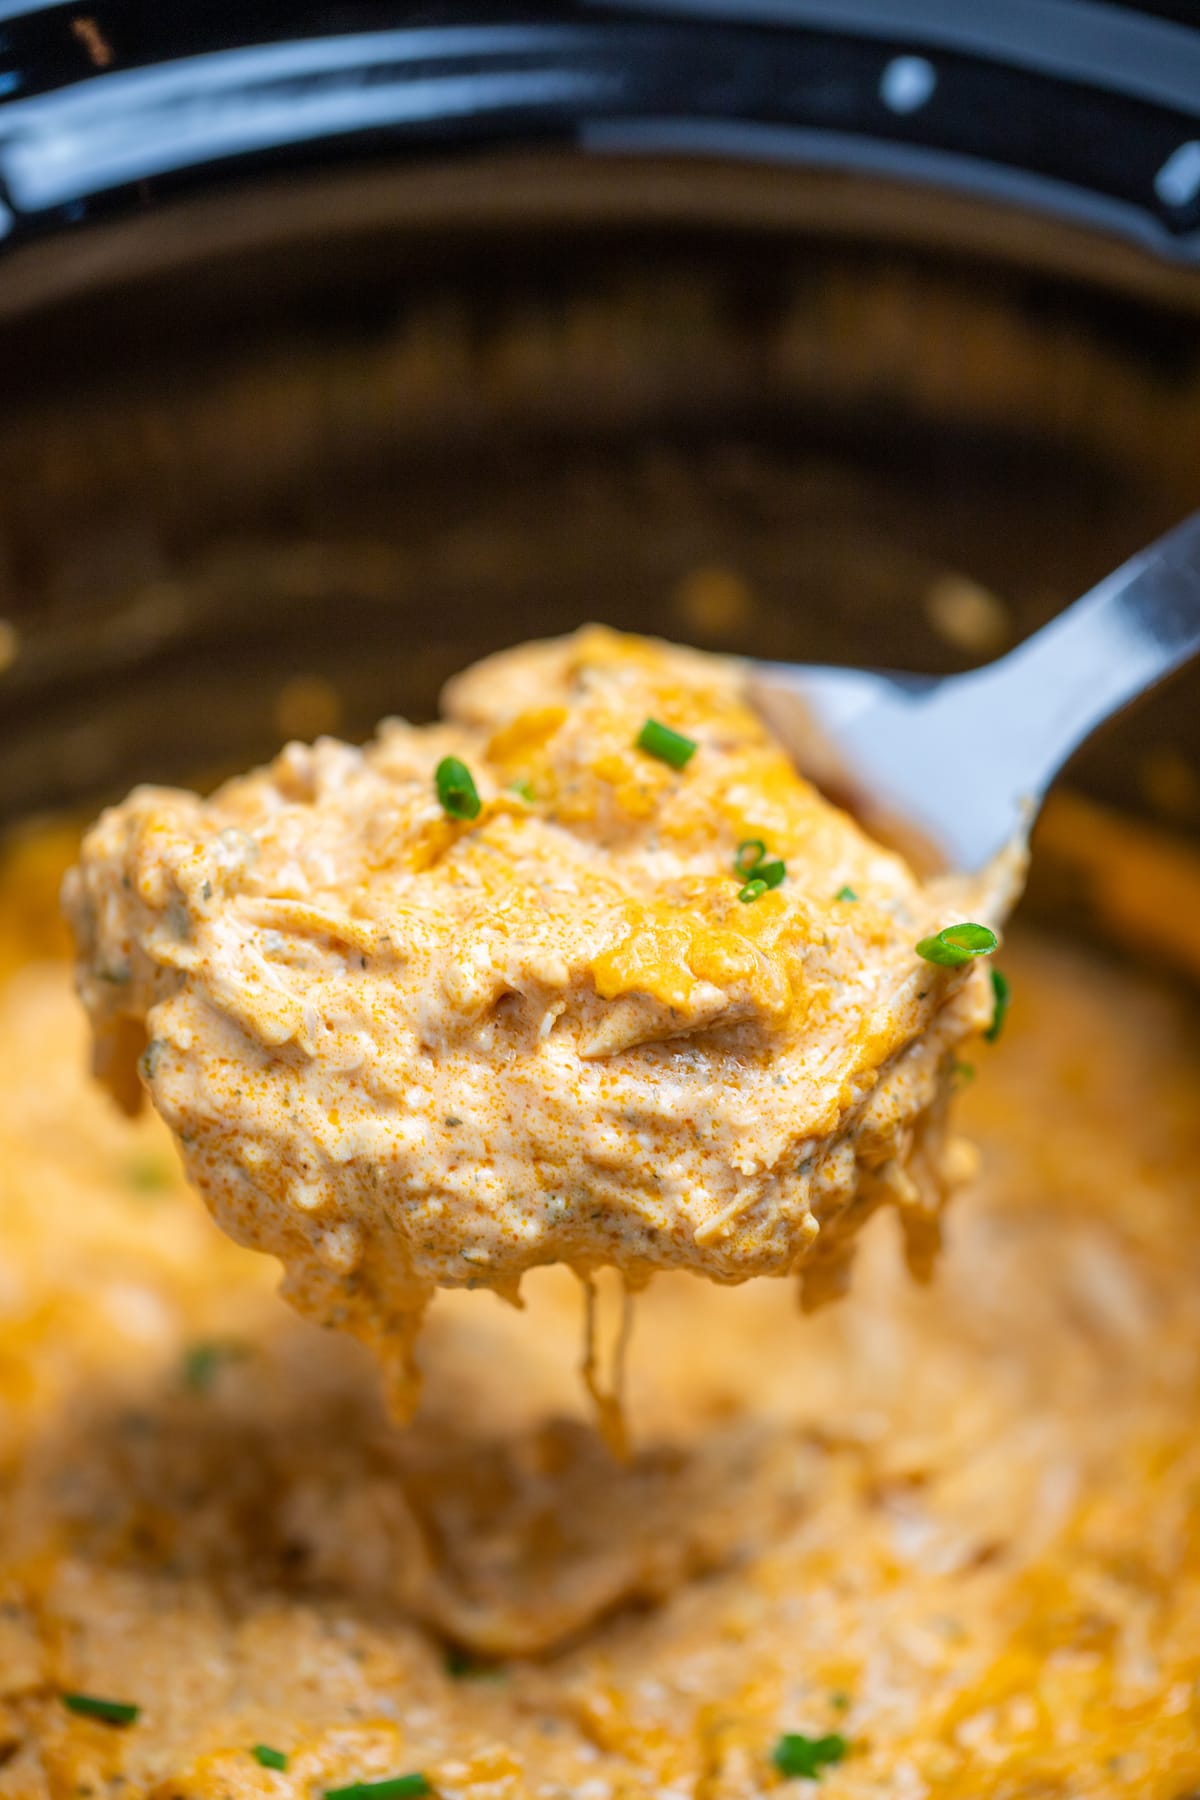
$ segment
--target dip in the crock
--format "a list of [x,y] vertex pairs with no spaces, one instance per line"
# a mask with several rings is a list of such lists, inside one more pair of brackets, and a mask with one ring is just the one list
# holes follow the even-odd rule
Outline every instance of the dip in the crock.
[[[894,1218],[882,1212],[865,1231],[852,1294],[802,1322],[783,1282],[751,1281],[734,1290],[668,1273],[641,1298],[628,1384],[634,1457],[611,1460],[586,1419],[572,1369],[581,1297],[563,1268],[534,1271],[521,1316],[484,1294],[438,1293],[422,1348],[426,1395],[409,1429],[391,1428],[358,1345],[312,1328],[276,1301],[269,1262],[228,1242],[188,1191],[159,1118],[124,1119],[86,1075],[85,1031],[48,919],[64,846],[34,842],[0,861],[0,1796],[12,1800],[318,1800],[331,1788],[420,1776],[441,1800],[906,1800],[1178,1800],[1200,1784],[1200,1135],[1198,1018],[1179,978],[1159,984],[1105,957],[1017,933],[1004,951],[1016,998],[1000,1043],[958,1104],[982,1165],[953,1208],[936,1280],[921,1292],[899,1276]],[[1153,884],[1112,822],[1087,815],[1125,883]],[[67,1705],[64,1695],[122,1709],[123,1725]],[[819,1790],[781,1779],[806,1759],[820,1770]],[[1156,889],[1173,912],[1187,896]]]

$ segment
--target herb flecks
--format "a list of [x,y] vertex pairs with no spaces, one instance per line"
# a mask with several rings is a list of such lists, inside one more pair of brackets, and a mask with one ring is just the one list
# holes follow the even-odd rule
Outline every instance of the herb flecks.
[[156,1195],[170,1190],[174,1181],[174,1171],[164,1158],[151,1152],[135,1154],[126,1165],[124,1171],[126,1183],[133,1191],[142,1196]]
[[448,755],[438,763],[435,774],[435,787],[440,804],[448,817],[456,820],[470,822],[479,816],[482,804],[471,772],[461,760]]
[[941,931],[918,942],[915,947],[917,954],[925,960],[940,966],[952,968],[963,966],[979,955],[991,955],[998,948],[999,938],[990,928],[973,922],[964,922],[945,927]]
[[788,1778],[819,1779],[825,1768],[840,1762],[845,1758],[848,1748],[847,1742],[840,1734],[834,1733],[815,1738],[799,1733],[788,1733],[779,1738],[772,1753],[772,1760],[781,1774]]
[[507,1672],[502,1665],[479,1659],[459,1648],[453,1647],[446,1652],[444,1666],[446,1674],[453,1680],[499,1681],[505,1679]]
[[210,1390],[223,1367],[244,1359],[248,1353],[245,1345],[233,1339],[196,1341],[184,1350],[181,1372],[182,1383],[189,1392],[202,1395]]
[[138,1704],[102,1697],[80,1692],[66,1692],[61,1695],[62,1702],[70,1712],[113,1726],[123,1727],[135,1724],[142,1710]]
[[859,897],[856,891],[850,885],[843,885],[838,891],[835,896],[835,901],[845,903],[857,902]]
[[637,748],[679,771],[683,769],[695,753],[698,747],[696,742],[651,718],[647,718],[640,730],[635,741]]

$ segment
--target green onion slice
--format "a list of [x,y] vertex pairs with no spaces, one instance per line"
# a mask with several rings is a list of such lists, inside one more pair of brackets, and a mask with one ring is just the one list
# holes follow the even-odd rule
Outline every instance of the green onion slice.
[[641,728],[635,741],[638,748],[677,770],[682,770],[696,752],[697,746],[696,742],[660,723],[652,718],[648,718]]
[[738,897],[744,901],[753,900],[763,891],[778,887],[786,877],[786,865],[779,859],[766,860],[766,845],[761,839],[744,840],[739,846],[733,865],[735,873],[746,883]]
[[379,1780],[358,1782],[325,1790],[325,1800],[402,1800],[431,1794],[433,1790],[425,1775],[419,1771],[403,1775]]
[[936,934],[920,941],[916,946],[917,954],[929,962],[946,967],[960,967],[977,956],[991,954],[998,946],[998,939],[995,933],[987,927],[973,922],[963,922],[945,928]]
[[223,1367],[245,1359],[248,1347],[235,1340],[205,1340],[189,1345],[184,1352],[181,1371],[183,1384],[191,1393],[205,1393],[210,1390]]
[[991,969],[990,974],[994,999],[994,1007],[991,1023],[983,1034],[986,1042],[994,1043],[1000,1036],[1009,1007],[1011,998],[1011,985],[1007,977],[998,969]]
[[535,802],[535,794],[531,782],[527,779],[523,778],[510,782],[508,791],[513,793],[530,805]]
[[848,1748],[845,1738],[836,1733],[814,1738],[798,1733],[788,1733],[779,1738],[772,1753],[772,1759],[776,1767],[784,1777],[818,1779],[825,1767],[843,1761]]
[[502,1664],[479,1659],[458,1648],[451,1648],[446,1655],[444,1665],[447,1675],[456,1680],[503,1681],[508,1673]]
[[287,1770],[289,1758],[287,1754],[266,1744],[257,1744],[252,1747],[251,1753],[260,1766],[282,1772]]
[[835,900],[839,902],[856,902],[859,897],[855,890],[847,884],[840,888],[835,896]]
[[435,772],[435,784],[438,798],[446,814],[452,818],[467,821],[475,819],[481,810],[481,802],[471,772],[460,759],[448,755],[440,761]]
[[126,1726],[135,1723],[140,1714],[140,1705],[77,1692],[68,1692],[61,1695],[63,1703],[71,1712],[115,1726]]

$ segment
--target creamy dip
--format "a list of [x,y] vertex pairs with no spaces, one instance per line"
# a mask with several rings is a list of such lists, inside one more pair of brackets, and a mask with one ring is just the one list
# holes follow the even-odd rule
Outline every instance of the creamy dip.
[[[490,658],[449,685],[443,722],[424,728],[389,720],[364,749],[331,740],[289,745],[273,763],[202,797],[141,787],[91,829],[64,892],[101,1074],[130,1102],[142,1083],[179,1142],[189,1176],[230,1235],[283,1260],[286,1295],[305,1313],[371,1341],[385,1362],[398,1410],[409,1405],[412,1334],[434,1288],[490,1286],[513,1300],[528,1269],[562,1261],[585,1277],[610,1264],[635,1288],[659,1270],[687,1269],[724,1283],[798,1271],[809,1304],[842,1287],[853,1233],[882,1201],[899,1207],[913,1267],[927,1271],[944,1196],[968,1159],[944,1132],[957,1046],[990,1021],[995,998],[983,959],[950,969],[922,959],[917,942],[964,917],[997,924],[1003,887],[923,882],[808,785],[745,702],[737,663],[595,628]],[[470,771],[469,807],[438,791],[437,769],[450,756]]]
[[[1181,990],[1099,956],[1016,932],[1003,953],[1015,994],[1009,1022],[957,1103],[982,1165],[948,1214],[946,1251],[927,1290],[900,1279],[893,1215],[882,1211],[865,1231],[852,1294],[803,1321],[782,1281],[726,1287],[667,1273],[641,1297],[628,1381],[634,1456],[619,1464],[597,1442],[574,1378],[579,1286],[561,1267],[532,1272],[521,1315],[486,1294],[438,1293],[422,1348],[426,1390],[415,1423],[397,1432],[384,1415],[366,1354],[344,1335],[321,1333],[277,1301],[271,1262],[228,1241],[188,1190],[166,1129],[151,1108],[127,1120],[86,1074],[86,1032],[53,931],[53,893],[69,848],[37,842],[0,863],[0,1796],[18,1800],[310,1800],[347,1784],[421,1774],[443,1800],[1013,1800],[1179,1800],[1200,1785],[1200,1045],[1195,1008]],[[786,1735],[825,1745],[819,1789],[782,1781],[773,1756]],[[1132,888],[1141,866],[1111,821],[1091,819]],[[117,1726],[67,1708],[65,1693],[137,1710]],[[1184,896],[1158,886],[1171,914]]]

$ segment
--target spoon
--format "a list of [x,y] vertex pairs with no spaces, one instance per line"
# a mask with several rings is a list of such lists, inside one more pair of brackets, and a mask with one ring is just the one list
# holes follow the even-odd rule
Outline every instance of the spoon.
[[966,673],[943,678],[782,663],[751,664],[749,696],[807,775],[845,800],[865,822],[924,845],[942,867],[974,874],[1027,833],[1053,779],[1072,754],[1104,722],[1200,652],[1200,511],[1136,555],[1006,656]]

